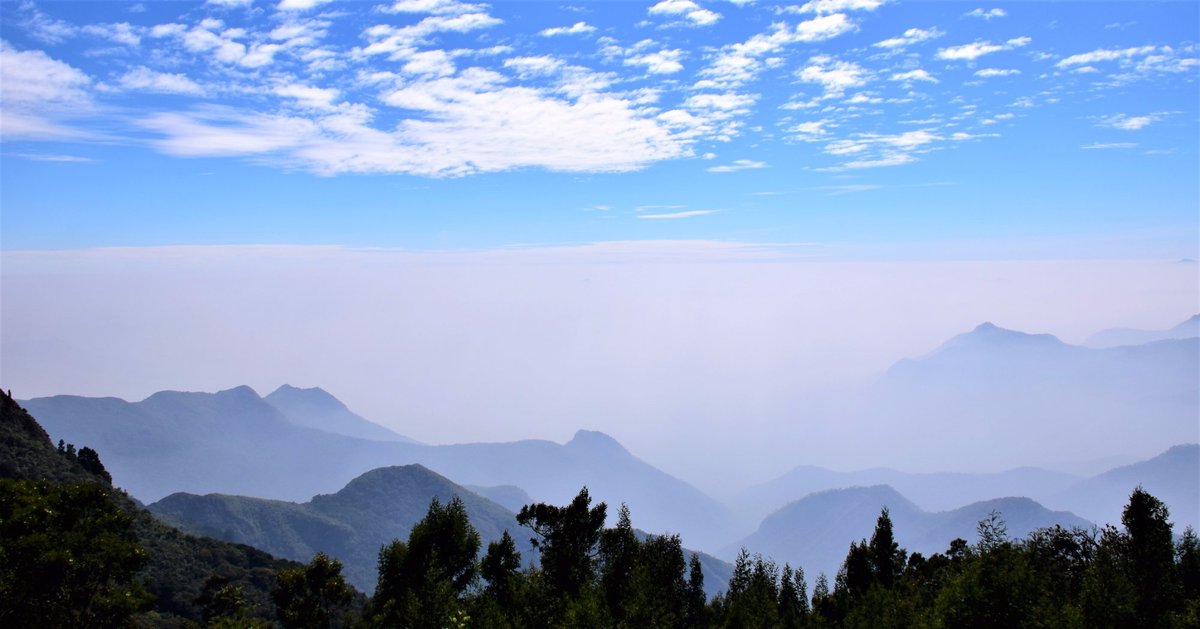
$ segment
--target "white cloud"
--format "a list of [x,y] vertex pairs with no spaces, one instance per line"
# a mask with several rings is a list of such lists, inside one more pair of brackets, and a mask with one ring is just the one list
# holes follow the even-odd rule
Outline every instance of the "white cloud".
[[82,32],[94,36],[99,37],[132,47],[138,47],[141,42],[140,27],[135,27],[127,23],[115,23],[111,24],[93,24],[82,27]]
[[981,8],[977,8],[964,14],[963,16],[981,18],[987,20],[989,20],[1006,16],[1008,14],[1002,9],[998,8],[994,8],[986,11]]
[[277,9],[283,11],[303,11],[308,10],[320,5],[330,2],[332,0],[282,0],[277,4]]
[[1070,56],[1059,61],[1056,66],[1060,68],[1066,68],[1076,65],[1085,65],[1100,62],[1127,59],[1137,56],[1149,55],[1157,50],[1154,46],[1144,46],[1121,49],[1099,49],[1088,52]]
[[906,153],[892,153],[876,159],[859,160],[847,162],[835,167],[832,167],[820,170],[835,172],[845,170],[853,170],[873,168],[897,166],[907,164],[916,161],[915,157]]
[[442,50],[426,50],[418,52],[406,56],[401,71],[409,75],[446,76],[453,74],[456,70],[456,66],[450,55]]
[[700,72],[706,78],[696,84],[695,88],[715,88],[720,89],[735,88],[754,79],[767,65],[767,60],[787,46],[795,43],[822,41],[858,28],[842,13],[815,18],[801,23],[792,28],[782,23],[773,24],[770,32],[757,34],[745,41],[723,47],[710,66]]
[[833,126],[830,121],[824,120],[808,121],[797,124],[791,127],[789,131],[796,134],[796,139],[807,141],[816,141],[824,139],[830,132],[826,127]]
[[465,3],[454,0],[398,0],[383,10],[392,13],[422,13],[440,15],[452,15],[482,12],[486,10],[486,5]]
[[937,53],[938,58],[946,60],[965,60],[972,61],[982,56],[1027,45],[1033,40],[1028,37],[1019,37],[1008,40],[1003,44],[993,44],[987,41],[979,41],[968,44],[941,49]]
[[1125,142],[1117,142],[1115,143],[1095,143],[1081,146],[1080,148],[1086,150],[1124,149],[1130,149],[1138,147],[1137,143]]
[[721,19],[721,15],[710,10],[704,9],[692,0],[662,0],[649,8],[648,13],[652,15],[680,17],[692,25],[699,26],[707,26],[715,23]]
[[873,46],[883,48],[895,50],[899,50],[911,45],[930,40],[943,36],[945,33],[935,27],[929,29],[911,28],[906,30],[901,36],[884,40],[873,44]]
[[931,150],[931,145],[946,139],[928,130],[917,130],[895,134],[858,133],[850,137],[831,141],[826,144],[824,149],[827,154],[841,156],[854,156],[858,159],[835,166],[818,169],[829,172],[901,165],[913,162],[918,159],[912,154]]
[[826,98],[841,96],[846,89],[863,86],[869,81],[869,74],[866,69],[852,62],[835,60],[828,56],[823,55],[811,58],[809,64],[795,74],[801,81],[819,84],[823,86]]
[[557,71],[564,66],[563,61],[547,55],[541,56],[534,56],[511,58],[504,61],[504,67],[512,68],[522,75],[540,75],[549,74]]
[[1155,113],[1139,116],[1131,116],[1121,113],[1099,119],[1100,125],[1126,131],[1134,131],[1139,130],[1165,117],[1166,113]]
[[584,34],[593,32],[597,29],[583,21],[579,21],[568,27],[558,27],[548,28],[541,31],[540,35],[547,37],[566,35]]
[[571,98],[559,98],[539,89],[506,86],[502,74],[470,67],[452,77],[433,78],[405,84],[384,94],[384,103],[410,113],[384,131],[373,126],[374,113],[360,105],[337,105],[329,110],[292,115],[247,113],[223,107],[155,114],[142,121],[142,125],[161,136],[153,145],[165,153],[184,156],[249,156],[329,175],[346,172],[403,173],[439,177],[527,168],[574,172],[607,172],[636,170],[651,162],[690,155],[689,141],[637,108],[632,102],[594,91]]
[[709,167],[706,171],[713,173],[726,173],[767,168],[766,162],[744,159],[734,160],[731,164]]
[[798,24],[795,30],[796,41],[803,42],[818,42],[828,40],[856,29],[856,25],[843,14],[824,15]]
[[640,219],[680,219],[698,216],[711,215],[720,211],[711,209],[709,210],[693,210],[670,213],[652,214],[641,214],[636,217]]
[[892,81],[906,81],[904,82],[918,81],[938,83],[938,80],[926,71],[918,68],[907,72],[893,74],[890,79]]
[[67,22],[53,18],[41,12],[33,2],[22,2],[18,8],[20,17],[19,24],[33,38],[44,43],[53,44],[60,43],[77,35],[79,31],[77,27]]
[[801,13],[830,14],[845,11],[852,11],[857,10],[872,11],[885,4],[888,0],[811,0],[800,7],[797,11]]
[[635,55],[626,58],[623,64],[634,66],[644,66],[649,74],[672,74],[682,70],[683,66],[680,60],[684,51],[678,49],[664,49],[657,52]]
[[95,161],[94,159],[80,156],[59,154],[29,153],[11,153],[10,155],[33,161],[61,163],[90,163]]
[[320,88],[298,83],[291,83],[277,87],[272,91],[277,95],[294,100],[300,108],[315,110],[331,110],[335,108],[333,102],[341,96],[339,90],[332,88]]
[[116,82],[123,88],[134,90],[161,93],[191,95],[195,96],[204,94],[204,89],[198,84],[184,74],[158,72],[143,66],[138,66],[121,76]]
[[205,4],[209,6],[213,6],[225,8],[243,7],[247,7],[252,4],[253,0],[206,0]]
[[986,78],[1006,76],[1010,76],[1020,74],[1020,70],[1016,69],[1005,69],[987,68],[985,69],[981,69],[975,72],[975,76]]
[[374,25],[365,30],[363,34],[370,43],[364,48],[356,49],[355,54],[369,56],[385,54],[400,57],[413,54],[416,47],[427,42],[428,38],[440,32],[451,32],[464,33],[488,28],[501,24],[502,20],[484,13],[465,13],[451,16],[435,15],[424,18],[418,23],[401,27],[385,24]]
[[0,40],[0,134],[3,139],[53,140],[83,137],[90,134],[70,127],[65,121],[91,113],[95,108],[91,93],[92,79],[82,71],[56,59],[39,50],[19,51],[6,41]]

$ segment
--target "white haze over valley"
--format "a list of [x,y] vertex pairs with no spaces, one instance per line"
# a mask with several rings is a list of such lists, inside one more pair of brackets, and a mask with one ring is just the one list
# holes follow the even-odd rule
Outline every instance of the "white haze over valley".
[[[248,383],[263,396],[282,384],[324,388],[366,418],[427,444],[535,439],[565,442],[580,428],[606,432],[640,458],[718,494],[775,477],[800,464],[847,470],[884,466],[910,471],[994,471],[1028,465],[1087,472],[1154,455],[1177,443],[1200,440],[1200,420],[1183,429],[1143,430],[1128,416],[1063,417],[1064,425],[1086,424],[1091,430],[1077,440],[1058,441],[1054,432],[1025,434],[1021,421],[931,438],[932,447],[887,446],[864,424],[847,419],[841,409],[900,359],[920,357],[986,321],[1010,330],[1051,334],[1074,345],[1107,328],[1169,329],[1200,311],[1200,276],[1195,262],[1134,260],[960,261],[838,261],[806,245],[762,246],[708,240],[436,252],[308,246],[188,246],[3,253],[0,379],[21,399],[69,393],[139,400],[159,390],[217,391]],[[920,437],[922,418],[896,417]],[[930,426],[954,425],[944,418],[929,418]],[[969,456],[991,448],[992,457]]]

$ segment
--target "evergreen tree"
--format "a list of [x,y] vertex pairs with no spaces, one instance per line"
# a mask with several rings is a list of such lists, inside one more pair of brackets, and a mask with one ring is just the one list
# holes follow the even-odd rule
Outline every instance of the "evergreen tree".
[[476,577],[476,559],[480,545],[479,535],[470,523],[463,503],[456,495],[445,507],[434,497],[425,517],[414,526],[406,543],[396,540],[380,549],[379,577],[371,608],[376,623],[393,626],[441,628],[460,610],[460,597]]
[[902,573],[905,564],[906,554],[904,550],[900,549],[894,538],[893,527],[888,509],[884,507],[881,512],[871,539],[868,551],[868,557],[874,582],[886,588],[891,588]]
[[594,578],[594,562],[601,533],[606,517],[606,505],[601,503],[593,507],[585,486],[567,507],[561,507],[540,503],[523,506],[517,517],[517,522],[532,529],[535,535],[530,542],[540,553],[542,570],[552,592],[569,597],[577,596]]
[[1159,500],[1145,491],[1139,486],[1132,493],[1122,516],[1122,523],[1126,531],[1128,559],[1131,579],[1137,590],[1137,614],[1146,627],[1165,626],[1169,609],[1174,596],[1175,583],[1173,578],[1175,549],[1172,539],[1172,528],[1167,507]]
[[640,544],[633,530],[628,507],[622,503],[616,527],[604,530],[600,538],[601,583],[607,607],[612,618],[619,620],[625,616],[625,607],[631,593],[634,570],[639,554]]
[[516,582],[520,575],[521,555],[516,549],[515,542],[506,530],[502,535],[500,540],[490,543],[481,564],[481,575],[487,582],[485,593],[503,607],[509,607],[513,602],[516,589]]
[[687,605],[685,617],[687,626],[692,627],[703,626],[705,622],[707,597],[704,588],[704,577],[702,565],[698,554],[692,553],[689,562],[689,576],[687,590]]
[[276,588],[271,592],[280,622],[284,627],[302,629],[324,629],[344,626],[347,622],[348,611],[353,599],[353,590],[346,582],[342,574],[342,565],[340,561],[329,557],[323,553],[317,553],[307,565],[299,568],[278,571]]
[[803,625],[808,609],[808,604],[802,570],[797,569],[794,574],[790,566],[785,563],[781,573],[778,599],[780,626],[789,629],[794,629]]
[[684,577],[686,564],[679,535],[662,536],[656,535],[648,538],[639,545],[630,583],[629,595],[621,615],[617,617],[618,625],[634,628],[647,627],[673,627],[682,625],[687,612],[688,585]]

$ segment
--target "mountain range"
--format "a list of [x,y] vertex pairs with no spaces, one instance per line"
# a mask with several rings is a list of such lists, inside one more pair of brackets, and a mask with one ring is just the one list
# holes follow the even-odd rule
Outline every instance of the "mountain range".
[[991,474],[935,473],[918,474],[883,468],[846,472],[839,472],[815,466],[799,466],[772,481],[748,488],[739,495],[733,505],[738,513],[757,522],[781,506],[811,494],[827,490],[886,484],[926,511],[943,511],[1001,496],[1024,496],[1054,508],[1063,509],[1097,523],[1119,524],[1122,509],[1132,489],[1139,485],[1169,505],[1177,533],[1189,526],[1200,529],[1200,444],[1176,445],[1151,459],[1109,470],[1087,478],[1038,468],[1019,468]]
[[[335,495],[353,480],[374,469],[417,464],[512,512],[533,501],[564,505],[585,485],[597,501],[629,505],[640,527],[653,533],[680,533],[686,546],[719,549],[757,527],[764,517],[788,503],[823,490],[887,483],[925,510],[938,513],[1000,496],[1027,496],[1055,508],[1070,508],[1100,523],[1113,522],[1136,481],[1161,490],[1180,524],[1196,524],[1194,448],[1172,458],[1171,472],[1151,475],[1152,466],[1090,479],[1028,466],[998,473],[911,473],[882,468],[846,473],[801,466],[778,479],[747,489],[724,505],[694,487],[639,459],[603,432],[580,430],[565,444],[542,440],[444,445],[425,445],[359,417],[326,391],[282,386],[264,398],[245,385],[216,393],[159,392],[139,402],[71,396],[39,398],[24,402],[54,437],[92,445],[104,453],[114,479],[147,503],[177,493],[249,496],[298,504],[317,494]],[[838,420],[860,456],[886,462],[919,454],[940,469],[995,468],[1012,461],[1081,459],[1101,453],[1154,453],[1176,444],[1197,442],[1197,409],[1200,405],[1200,338],[1186,338],[1101,349],[1070,345],[1049,334],[1027,334],[985,324],[951,339],[926,356],[901,361],[854,399]]]
[[1068,512],[1052,512],[1029,498],[1001,498],[978,502],[949,511],[931,512],[923,510],[888,485],[875,485],[817,492],[786,505],[766,518],[754,533],[723,550],[721,555],[730,559],[742,548],[806,569],[809,583],[813,583],[817,574],[824,572],[831,581],[839,568],[851,543],[870,537],[882,508],[887,508],[893,523],[896,541],[910,552],[920,552],[927,557],[936,552],[945,552],[950,541],[958,537],[975,542],[977,525],[994,511],[1000,514],[1011,537],[1019,538],[1036,529],[1053,525],[1091,527],[1091,523]]
[[[316,494],[336,492],[352,479],[374,468],[417,463],[461,484],[485,487],[514,486],[536,501],[565,505],[585,485],[595,499],[616,506],[624,501],[638,517],[638,526],[652,533],[680,533],[685,543],[700,548],[714,548],[736,536],[734,518],[724,506],[694,487],[638,459],[604,433],[580,430],[565,445],[542,440],[433,446],[397,440],[379,441],[348,436],[310,427],[313,408],[297,403],[313,396],[289,396],[290,404],[275,406],[246,386],[213,393],[161,392],[135,403],[112,398],[57,396],[23,402],[56,437],[93,445],[106,453],[114,478],[142,501],[153,502],[175,492],[242,495],[299,502]],[[308,420],[293,420],[292,414],[308,414]]]
[[1099,453],[1125,453],[1148,457],[1175,444],[1197,442],[1200,401],[1200,338],[1165,339],[1141,345],[1096,349],[1068,344],[1049,334],[1025,334],[986,323],[953,338],[923,357],[901,360],[867,388],[851,398],[836,419],[843,434],[854,435],[844,447],[856,449],[856,457],[888,466],[921,457],[936,469],[989,470],[1093,458]]
[[1191,338],[1200,336],[1200,313],[1175,326],[1164,330],[1146,330],[1130,328],[1116,328],[1100,331],[1088,337],[1083,344],[1088,347],[1101,348],[1143,344],[1162,340]]

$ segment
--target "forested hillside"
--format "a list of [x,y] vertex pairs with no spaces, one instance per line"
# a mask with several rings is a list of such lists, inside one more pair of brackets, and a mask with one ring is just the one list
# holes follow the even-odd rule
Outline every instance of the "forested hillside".
[[[878,514],[872,534],[851,545],[834,578],[811,575],[748,550],[739,553],[725,592],[709,598],[699,555],[686,553],[678,536],[639,535],[628,508],[619,508],[614,527],[607,527],[609,505],[594,502],[585,487],[567,505],[526,504],[514,518],[521,528],[485,545],[458,494],[445,501],[434,498],[404,540],[394,539],[378,548],[375,592],[364,606],[344,581],[341,563],[319,552],[307,565],[289,564],[248,548],[189,536],[162,524],[111,485],[97,452],[64,444],[56,449],[38,424],[6,395],[0,403],[4,479],[0,479],[0,623],[4,626],[140,626],[291,627],[757,627],[1195,627],[1200,621],[1200,542],[1190,528],[1175,540],[1167,506],[1139,487],[1131,492],[1118,529],[1042,528],[1021,539],[1010,535],[1004,512],[992,511],[977,522],[974,544],[958,538],[935,554],[908,553],[887,509]],[[540,561],[532,566],[516,541],[527,536]]]
[[169,626],[231,614],[268,620],[276,616],[270,597],[277,570],[297,566],[251,547],[185,534],[160,522],[118,488],[114,488],[96,451],[62,443],[56,448],[40,425],[7,394],[0,394],[0,567],[0,626],[119,626],[132,616],[141,622]]

